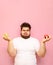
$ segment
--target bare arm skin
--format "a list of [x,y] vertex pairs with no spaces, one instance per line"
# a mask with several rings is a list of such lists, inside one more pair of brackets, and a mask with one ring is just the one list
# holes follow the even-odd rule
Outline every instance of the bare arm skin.
[[50,41],[51,37],[51,36],[48,37],[47,35],[45,39],[45,36],[42,41],[41,39],[40,46],[40,48],[38,52],[37,53],[38,56],[43,57],[45,56],[46,52],[46,42]]
[[7,50],[9,54],[11,57],[15,57],[16,55],[16,49],[14,48],[12,40],[6,32],[3,36],[3,39],[7,41],[8,41],[8,45]]

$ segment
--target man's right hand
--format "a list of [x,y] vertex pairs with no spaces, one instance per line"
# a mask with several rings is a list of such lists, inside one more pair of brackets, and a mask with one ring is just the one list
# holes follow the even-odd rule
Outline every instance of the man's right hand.
[[8,34],[6,33],[4,34],[3,35],[3,39],[7,41],[10,41],[10,38]]

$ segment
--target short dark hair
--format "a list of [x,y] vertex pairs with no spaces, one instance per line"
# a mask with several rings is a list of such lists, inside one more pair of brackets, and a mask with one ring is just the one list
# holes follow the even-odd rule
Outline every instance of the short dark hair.
[[25,22],[23,23],[22,23],[20,27],[21,27],[21,31],[23,27],[29,27],[30,31],[31,29],[31,25],[29,23]]

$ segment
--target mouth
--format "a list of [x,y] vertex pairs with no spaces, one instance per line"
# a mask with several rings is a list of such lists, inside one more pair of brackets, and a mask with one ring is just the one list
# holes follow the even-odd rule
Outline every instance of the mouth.
[[24,36],[28,36],[28,34],[26,33],[24,33]]

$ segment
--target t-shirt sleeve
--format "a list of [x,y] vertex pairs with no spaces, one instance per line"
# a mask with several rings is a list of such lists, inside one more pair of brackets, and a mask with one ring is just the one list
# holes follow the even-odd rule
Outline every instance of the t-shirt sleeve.
[[16,39],[14,39],[12,40],[14,48],[16,49],[17,47],[16,42],[17,44]]
[[40,41],[38,40],[36,40],[35,43],[34,47],[35,45],[35,51],[38,52],[40,48]]

